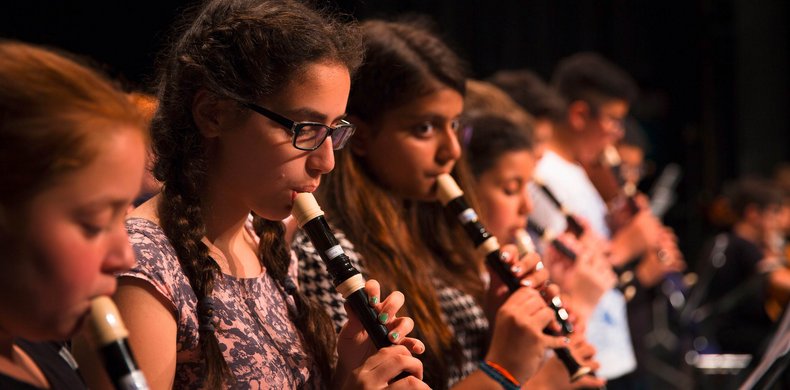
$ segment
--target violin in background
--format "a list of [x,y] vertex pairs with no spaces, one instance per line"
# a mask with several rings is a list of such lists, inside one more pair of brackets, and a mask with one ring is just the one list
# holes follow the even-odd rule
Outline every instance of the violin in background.
[[623,166],[621,157],[615,146],[610,145],[603,152],[600,159],[591,163],[582,164],[590,180],[606,204],[609,211],[608,222],[613,232],[628,223],[639,210],[635,197],[637,193],[638,175],[623,175]]

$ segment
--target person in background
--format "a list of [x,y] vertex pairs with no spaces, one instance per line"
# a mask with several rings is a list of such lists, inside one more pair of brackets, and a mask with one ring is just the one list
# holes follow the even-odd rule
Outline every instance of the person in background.
[[[330,174],[318,192],[319,201],[344,250],[354,265],[366,275],[380,280],[385,291],[398,289],[407,296],[403,314],[414,319],[416,336],[425,342],[427,350],[423,357],[426,382],[433,388],[499,388],[496,372],[511,386],[519,386],[534,376],[547,348],[565,345],[563,338],[544,335],[542,330],[551,323],[554,315],[536,289],[529,287],[521,288],[508,297],[507,290],[498,277],[491,275],[490,287],[483,283],[483,258],[474,249],[455,218],[448,217],[437,199],[437,175],[451,173],[461,153],[458,135],[466,81],[461,61],[446,45],[424,27],[410,23],[375,21],[364,22],[362,28],[365,45],[365,62],[355,76],[349,100],[349,120],[359,126],[350,146],[338,153],[336,170]],[[332,304],[330,312],[338,327],[345,322],[347,314],[315,249],[304,234],[298,234],[293,245],[300,259],[300,288],[313,300]],[[536,269],[539,258],[535,255],[518,259],[512,246],[505,248],[506,260],[520,269],[517,275],[526,285],[539,286],[546,278],[546,269]],[[384,324],[393,320],[390,316],[379,318]]]
[[[503,242],[513,242],[517,231],[526,227],[528,215],[532,210],[532,201],[528,189],[536,163],[528,130],[507,118],[483,109],[472,101],[467,100],[470,112],[464,114],[464,125],[469,127],[468,142],[464,145],[463,158],[474,178],[474,191],[480,203],[481,219],[492,234]],[[588,253],[580,253],[574,270],[566,272],[562,291],[571,290],[573,297],[563,294],[563,301],[567,307],[572,300],[572,307],[583,306],[585,301],[591,300],[593,308],[599,297],[614,285],[615,276],[606,259],[601,256],[594,258]],[[538,388],[590,388],[603,386],[606,380],[586,376],[571,385],[565,368],[553,357],[538,372],[528,384]],[[595,370],[599,365],[593,358],[595,349],[585,341],[583,319],[576,315],[575,331],[572,335],[571,351],[579,363]],[[544,262],[550,270],[561,259],[544,257]],[[475,95],[474,91],[470,90],[467,96]]]
[[[736,220],[730,232],[724,234],[726,245],[722,251],[723,257],[714,264],[710,255],[703,257],[706,261],[700,263],[700,275],[705,282],[695,288],[704,289],[702,304],[710,315],[700,322],[701,333],[709,340],[709,347],[703,352],[751,354],[756,361],[765,347],[764,342],[771,335],[774,322],[766,310],[769,300],[787,296],[790,291],[790,270],[780,265],[778,259],[769,248],[770,239],[780,228],[782,200],[781,192],[763,179],[745,178],[736,182],[725,191],[725,196]],[[782,308],[786,307],[787,301],[778,300],[777,305]]]
[[534,72],[527,69],[520,69],[516,70],[503,70],[497,72],[486,80],[507,93],[511,98],[527,112],[534,117],[534,133],[533,137],[535,153],[538,159],[542,157],[546,147],[554,132],[554,123],[559,122],[565,117],[566,106],[561,96]]
[[[612,234],[605,220],[609,210],[582,166],[597,161],[605,148],[622,136],[622,123],[636,94],[636,84],[625,72],[599,55],[592,53],[579,53],[561,61],[554,73],[552,84],[565,103],[565,114],[560,121],[554,121],[554,132],[546,152],[538,164],[535,173],[572,214],[583,217],[589,223],[585,234],[593,234],[608,241],[609,262],[614,266],[624,265],[656,242],[660,223],[647,211],[643,211],[632,219],[631,225]],[[627,388],[635,384],[631,375],[637,368],[627,319],[625,299],[619,290],[613,289],[604,295],[589,320],[587,336],[597,350],[601,367],[598,373],[609,380],[608,388]],[[535,210],[532,217],[540,226],[561,232],[566,230],[564,217],[540,190],[534,189]]]

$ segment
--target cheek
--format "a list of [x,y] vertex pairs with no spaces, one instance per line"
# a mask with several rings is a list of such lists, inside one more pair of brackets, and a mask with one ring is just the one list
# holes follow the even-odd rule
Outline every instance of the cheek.
[[[515,211],[508,203],[506,197],[500,194],[489,194],[485,196],[484,206],[488,221],[487,222],[488,228],[497,236],[505,234],[509,227],[512,219],[512,215]],[[503,239],[506,237],[500,237]]]
[[420,169],[422,156],[413,150],[401,144],[395,143],[390,149],[386,151],[382,148],[378,148],[373,154],[369,155],[368,162],[373,173],[378,179],[393,190],[401,190],[413,186],[422,176]]
[[100,242],[87,241],[76,227],[63,226],[59,229],[53,229],[49,232],[42,232],[42,242],[37,245],[38,249],[35,260],[41,279],[38,283],[53,295],[55,300],[62,300],[67,305],[71,299],[80,299],[83,295],[91,293],[96,281],[99,277],[102,260],[106,255],[106,251]]

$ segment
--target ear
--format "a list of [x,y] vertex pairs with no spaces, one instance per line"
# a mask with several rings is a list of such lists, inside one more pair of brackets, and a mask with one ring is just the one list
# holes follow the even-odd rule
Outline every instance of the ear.
[[571,127],[575,131],[582,131],[586,126],[591,114],[590,106],[585,101],[578,100],[571,103],[568,107],[568,121]]
[[222,129],[225,128],[232,112],[232,104],[229,100],[220,98],[204,89],[200,89],[196,94],[193,100],[192,109],[192,115],[195,122],[202,135],[207,138],[212,138],[217,137],[222,133]]
[[371,138],[371,127],[367,122],[356,116],[351,115],[346,119],[350,122],[355,124],[356,130],[350,140],[350,146],[353,154],[359,156],[366,156],[368,149],[368,144]]

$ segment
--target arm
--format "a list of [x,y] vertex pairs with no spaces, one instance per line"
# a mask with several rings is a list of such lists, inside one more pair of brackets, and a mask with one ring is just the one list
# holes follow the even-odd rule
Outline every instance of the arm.
[[659,220],[650,213],[649,209],[643,209],[622,228],[617,231],[613,236],[611,242],[611,254],[609,258],[613,266],[618,267],[624,265],[650,248],[657,247],[662,226]]
[[570,260],[552,246],[547,248],[545,255],[552,280],[558,284],[563,293],[567,294],[569,302],[573,305],[575,314],[583,319],[587,319],[604,293],[614,287],[616,283],[616,276],[604,252],[600,250],[601,246],[591,247],[577,240],[571,234],[564,234],[559,239],[576,253],[577,257],[575,261]]
[[770,273],[768,280],[770,290],[774,296],[778,297],[782,306],[786,306],[789,298],[790,298],[790,269],[785,267],[778,268]]

